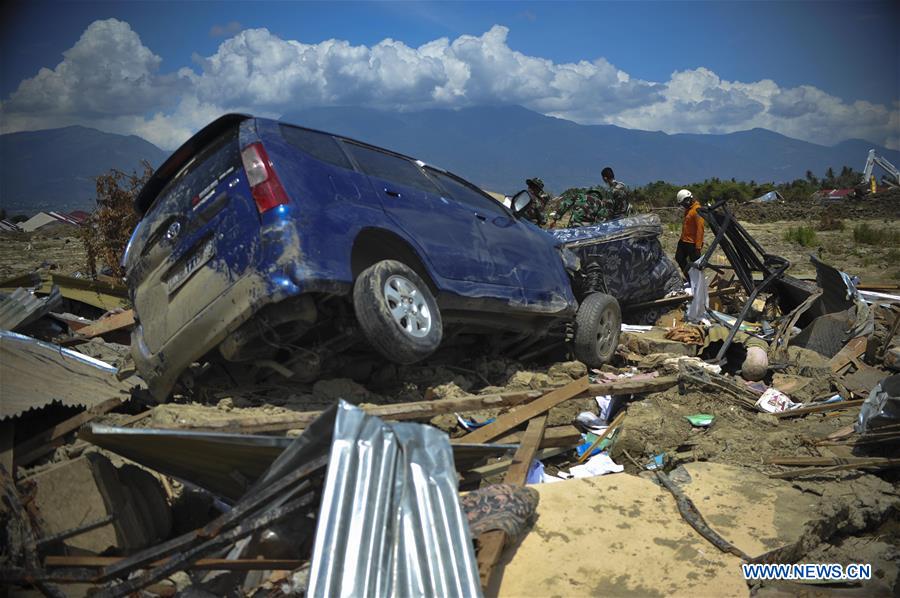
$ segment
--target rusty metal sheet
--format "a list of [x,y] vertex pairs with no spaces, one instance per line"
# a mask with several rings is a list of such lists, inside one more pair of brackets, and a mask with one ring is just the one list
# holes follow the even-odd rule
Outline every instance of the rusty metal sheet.
[[89,408],[112,398],[126,398],[130,396],[128,383],[117,380],[115,367],[107,363],[66,348],[12,332],[0,330],[0,420],[17,416],[30,409],[39,408],[58,400],[63,405]]
[[33,292],[20,287],[10,294],[0,298],[0,330],[13,330],[30,324],[58,307],[63,300],[58,287],[54,285],[48,297],[38,298]]

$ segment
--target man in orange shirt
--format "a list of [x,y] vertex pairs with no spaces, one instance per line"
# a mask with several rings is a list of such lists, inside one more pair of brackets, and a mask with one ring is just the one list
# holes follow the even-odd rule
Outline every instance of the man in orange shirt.
[[699,202],[693,198],[692,193],[686,189],[682,189],[677,193],[676,202],[685,209],[681,235],[676,249],[675,260],[684,274],[685,278],[689,278],[689,265],[700,258],[703,244],[704,228],[704,221],[697,212],[700,206]]

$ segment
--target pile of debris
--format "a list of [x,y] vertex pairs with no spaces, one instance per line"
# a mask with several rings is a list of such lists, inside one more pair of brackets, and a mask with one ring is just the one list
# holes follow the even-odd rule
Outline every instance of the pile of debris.
[[[103,596],[188,594],[268,596],[387,595],[709,594],[740,595],[806,591],[799,582],[746,581],[740,565],[775,563],[869,564],[870,579],[830,579],[830,584],[865,595],[896,595],[900,589],[900,476],[900,295],[864,289],[852,277],[813,258],[818,275],[815,283],[791,278],[786,260],[764,252],[723,203],[703,214],[716,238],[692,271],[690,290],[630,309],[644,324],[625,324],[614,362],[594,371],[575,361],[520,362],[478,354],[413,366],[369,366],[351,379],[259,384],[237,372],[205,371],[191,391],[162,406],[144,403],[143,384],[129,366],[127,333],[135,319],[115,281],[87,281],[60,276],[0,282],[0,361],[0,476],[2,483],[0,578],[5,585],[56,595],[96,592]],[[722,253],[729,265],[712,263]]]

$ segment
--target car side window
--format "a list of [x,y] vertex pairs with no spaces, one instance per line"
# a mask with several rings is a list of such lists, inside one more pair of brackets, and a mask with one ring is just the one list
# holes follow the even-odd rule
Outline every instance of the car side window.
[[280,125],[281,133],[285,140],[290,144],[313,156],[314,158],[346,169],[353,169],[347,157],[334,137],[326,134],[287,125]]
[[405,158],[348,142],[346,145],[361,168],[366,174],[391,181],[399,184],[435,194],[440,194],[440,190],[424,175],[416,164]]
[[427,169],[428,175],[437,180],[440,185],[445,188],[451,198],[460,203],[472,208],[483,212],[487,211],[495,214],[508,217],[509,215],[498,202],[474,188],[460,179],[430,168]]

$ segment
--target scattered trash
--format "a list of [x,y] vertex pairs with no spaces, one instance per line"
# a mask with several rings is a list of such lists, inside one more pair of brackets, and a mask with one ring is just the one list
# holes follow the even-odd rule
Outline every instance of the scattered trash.
[[699,427],[709,427],[712,423],[715,417],[714,415],[701,413],[699,414],[685,416],[692,426]]
[[592,477],[612,473],[619,473],[624,471],[624,466],[614,463],[608,454],[604,452],[591,457],[583,464],[574,466],[569,469],[569,473],[576,478]]
[[757,408],[761,411],[768,413],[778,413],[802,407],[802,405],[791,401],[788,396],[774,388],[769,388],[763,394],[756,403]]

